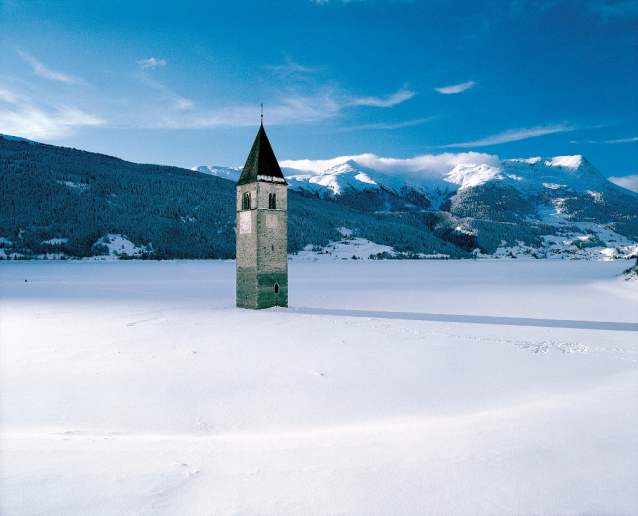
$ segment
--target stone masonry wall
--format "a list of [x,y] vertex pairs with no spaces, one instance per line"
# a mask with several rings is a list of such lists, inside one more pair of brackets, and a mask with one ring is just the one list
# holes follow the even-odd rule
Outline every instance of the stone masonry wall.
[[[237,186],[237,226],[237,259],[236,263],[237,279],[237,306],[248,308],[264,308],[272,306],[287,306],[288,291],[287,234],[287,188],[283,185],[261,182]],[[241,210],[242,197],[245,192],[251,192],[250,233],[241,233],[240,217],[248,210]],[[276,210],[268,209],[270,193],[276,193]],[[278,293],[275,295],[275,283],[278,287]]]

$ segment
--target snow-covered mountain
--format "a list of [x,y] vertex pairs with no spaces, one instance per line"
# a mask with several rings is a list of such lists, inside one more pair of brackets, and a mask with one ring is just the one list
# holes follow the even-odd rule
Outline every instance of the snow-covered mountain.
[[[631,195],[635,194],[612,184],[582,156],[561,156],[549,158],[512,159],[499,161],[487,160],[476,162],[455,163],[451,159],[447,167],[440,162],[409,167],[405,166],[408,160],[371,159],[367,154],[361,157],[348,157],[320,171],[307,168],[306,162],[282,162],[284,174],[294,189],[305,189],[317,192],[320,196],[343,193],[348,190],[385,189],[398,194],[406,188],[419,190],[433,200],[443,192],[448,193],[479,186],[494,181],[513,187],[523,193],[539,193],[547,189],[569,188],[579,192],[611,189]],[[378,165],[373,169],[372,164]]]
[[[321,161],[298,160],[280,162],[282,170],[292,189],[315,193],[321,198],[366,190],[381,190],[400,195],[411,189],[425,195],[432,204],[443,196],[448,198],[457,191],[477,187],[492,182],[511,187],[526,195],[538,195],[547,191],[568,189],[579,193],[605,191],[638,196],[635,192],[624,189],[610,182],[582,156],[561,156],[548,158],[508,159],[499,161],[488,155],[467,152],[465,155],[441,155],[449,159],[429,160],[396,160],[381,158],[372,155],[350,156]],[[192,169],[236,181],[241,173],[241,167],[200,166]],[[476,161],[458,162],[457,156],[480,159]]]
[[230,180],[235,182],[238,181],[242,171],[242,167],[229,167],[207,166],[199,166],[197,167],[193,167],[191,170],[219,177]]
[[[305,195],[347,206],[364,212],[395,214],[407,213],[422,217],[435,236],[469,251],[480,248],[482,253],[508,255],[513,253],[548,256],[570,250],[577,254],[592,255],[591,250],[611,256],[632,254],[638,238],[638,194],[611,183],[581,155],[500,160],[494,156],[476,153],[423,156],[408,160],[380,158],[373,155],[346,156],[324,161],[301,160],[280,162],[284,174],[292,189]],[[205,167],[211,173],[229,178],[241,172],[238,168]]]

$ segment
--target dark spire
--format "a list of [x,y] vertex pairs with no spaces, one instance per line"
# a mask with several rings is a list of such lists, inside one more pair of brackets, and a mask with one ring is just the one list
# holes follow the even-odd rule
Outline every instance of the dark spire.
[[250,152],[237,185],[241,185],[258,181],[271,182],[287,185],[271,146],[266,135],[263,125],[261,125]]

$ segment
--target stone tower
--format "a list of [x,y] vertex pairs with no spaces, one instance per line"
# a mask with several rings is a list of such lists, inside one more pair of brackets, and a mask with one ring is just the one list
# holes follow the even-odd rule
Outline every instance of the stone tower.
[[288,307],[287,221],[287,183],[281,171],[265,132],[262,123],[236,186],[236,306],[245,308],[259,309],[277,306]]

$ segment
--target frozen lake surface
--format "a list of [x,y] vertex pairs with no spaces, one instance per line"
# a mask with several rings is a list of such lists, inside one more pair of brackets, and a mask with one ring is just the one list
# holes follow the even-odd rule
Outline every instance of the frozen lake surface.
[[637,514],[638,502],[638,285],[617,277],[629,262],[481,260],[477,261],[396,261],[290,262],[290,308],[251,311],[235,308],[235,262],[97,262],[81,261],[0,263],[0,514],[8,515],[443,514]]

